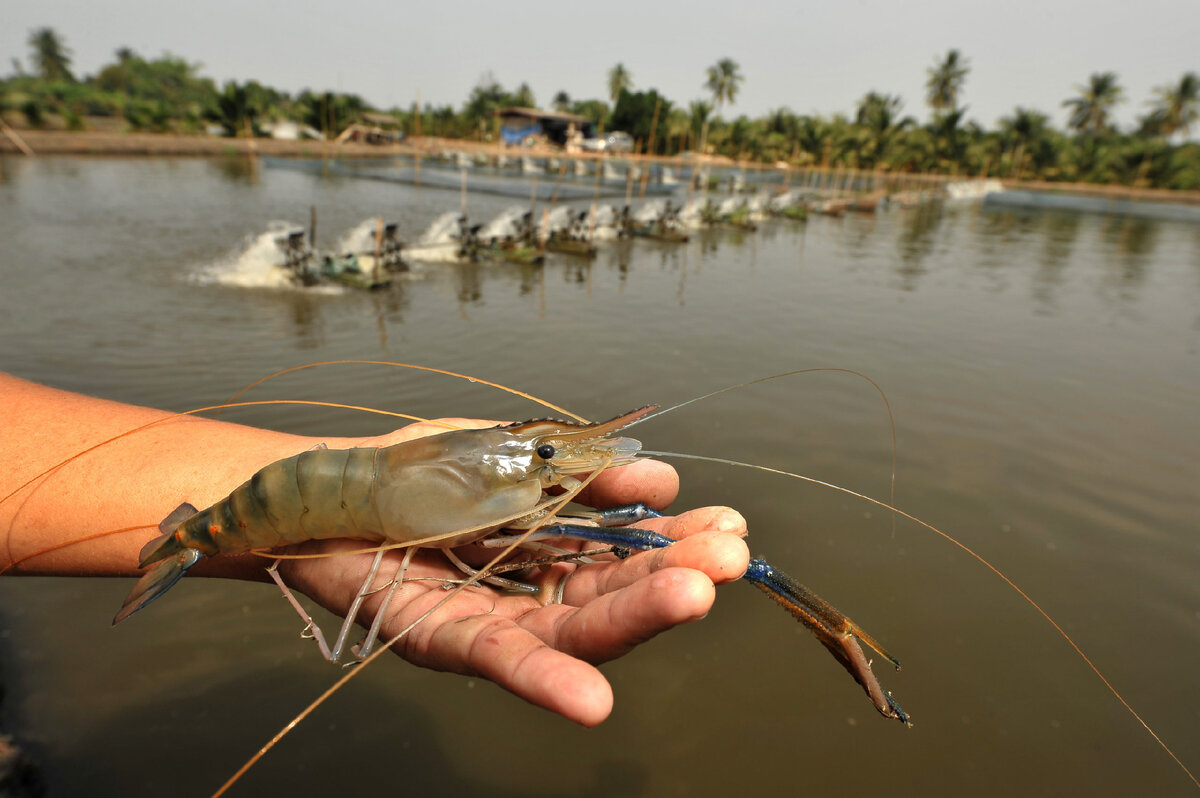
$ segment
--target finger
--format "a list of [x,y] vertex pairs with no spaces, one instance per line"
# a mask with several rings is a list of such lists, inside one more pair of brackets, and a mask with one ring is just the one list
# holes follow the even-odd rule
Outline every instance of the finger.
[[728,533],[744,538],[747,534],[747,524],[745,518],[734,509],[724,506],[709,506],[686,511],[676,516],[646,520],[636,523],[637,527],[661,533],[674,539],[679,540],[703,532],[719,532]]
[[712,583],[721,584],[736,580],[744,574],[749,562],[749,551],[743,540],[733,534],[702,532],[688,537],[669,547],[638,553],[622,561],[581,566],[568,576],[563,595],[563,603],[572,606],[586,605],[600,597],[630,586],[658,571],[671,568],[685,568],[700,572]]
[[714,583],[702,573],[688,568],[666,568],[647,575],[624,588],[601,596],[574,611],[530,613],[520,622],[554,648],[590,662],[602,662],[622,655],[658,634],[679,624],[701,619],[711,608],[715,597]]
[[[565,653],[553,649],[535,635],[499,613],[468,616],[440,623],[433,617],[428,632],[412,637],[405,656],[418,664],[465,674],[474,674],[489,680],[532,703],[557,713],[584,726],[593,726],[603,721],[611,712],[613,701],[611,686],[596,668]],[[572,612],[567,607],[552,608],[559,613]]]
[[609,507],[642,502],[657,509],[666,508],[677,497],[679,489],[679,476],[672,466],[664,462],[652,460],[638,460],[631,464],[606,470],[584,489],[578,498],[579,502],[594,507]]

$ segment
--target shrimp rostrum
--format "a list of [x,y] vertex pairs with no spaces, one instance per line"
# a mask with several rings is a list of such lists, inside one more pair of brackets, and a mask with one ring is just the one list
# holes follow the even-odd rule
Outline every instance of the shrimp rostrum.
[[[567,504],[598,471],[631,463],[642,448],[639,441],[615,434],[658,409],[651,405],[599,424],[538,420],[483,429],[458,429],[378,448],[313,449],[267,465],[227,496],[203,511],[182,504],[160,524],[161,535],[142,548],[139,567],[146,569],[113,621],[118,623],[168,590],[197,562],[214,555],[260,552],[309,541],[335,538],[370,542],[376,554],[370,572],[336,640],[330,646],[271,566],[271,574],[307,622],[325,657],[339,658],[359,604],[366,598],[383,593],[383,608],[405,580],[405,569],[416,549],[439,549],[466,574],[459,586],[485,581],[506,590],[539,590],[540,602],[562,601],[565,575],[547,591],[518,581],[537,566],[565,560],[576,564],[674,545],[675,539],[637,525],[662,515],[644,504],[597,510]],[[829,603],[760,558],[751,558],[743,576],[806,626],[856,680],[882,715],[908,723],[908,716],[877,681],[859,641],[900,667],[875,641]],[[496,567],[492,562],[476,571],[450,549],[469,544],[496,549],[523,549],[525,561]],[[378,586],[377,573],[385,549],[407,550],[396,576]],[[362,658],[375,642],[383,612],[379,611],[370,632],[354,653]],[[562,539],[582,541],[587,552],[563,549]],[[515,578],[499,575],[504,569],[520,571]]]

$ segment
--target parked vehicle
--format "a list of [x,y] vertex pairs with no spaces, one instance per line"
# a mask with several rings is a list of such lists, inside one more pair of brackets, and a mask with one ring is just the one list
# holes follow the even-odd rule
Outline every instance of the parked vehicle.
[[634,143],[633,138],[627,133],[620,131],[615,131],[600,137],[585,139],[580,143],[583,150],[593,152],[603,152],[626,153],[632,152]]

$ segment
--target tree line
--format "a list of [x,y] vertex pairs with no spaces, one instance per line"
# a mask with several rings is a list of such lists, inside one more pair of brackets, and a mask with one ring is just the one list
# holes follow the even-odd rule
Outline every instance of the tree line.
[[[904,114],[900,96],[871,91],[858,100],[853,115],[798,114],[783,106],[755,119],[743,114],[727,118],[724,112],[735,104],[744,77],[736,61],[722,57],[703,74],[705,97],[678,104],[652,88],[637,90],[632,73],[620,62],[607,72],[606,96],[579,100],[560,90],[548,104],[554,109],[587,117],[602,130],[624,130],[634,137],[641,152],[668,156],[695,150],[763,163],[1060,181],[1107,183],[1174,189],[1200,189],[1200,145],[1188,139],[1200,112],[1200,79],[1192,71],[1156,89],[1134,128],[1123,130],[1113,121],[1113,109],[1127,99],[1115,72],[1096,72],[1061,103],[1069,111],[1067,128],[1060,131],[1043,111],[1018,106],[990,130],[967,118],[962,100],[971,65],[958,50],[951,50],[927,69],[925,101],[932,113],[925,125]],[[198,132],[216,124],[230,136],[261,135],[264,124],[288,119],[332,136],[370,111],[388,113],[407,134],[490,140],[497,136],[495,110],[508,106],[538,107],[527,83],[508,91],[490,71],[481,77],[459,109],[451,105],[377,109],[353,93],[301,91],[293,95],[253,81],[217,84],[199,74],[199,66],[169,54],[150,60],[124,47],[98,73],[79,80],[71,70],[71,52],[56,31],[45,27],[30,34],[31,72],[14,59],[14,74],[0,81],[0,112],[22,113],[30,126],[41,126],[57,115],[69,129],[84,129],[88,117],[117,117],[131,130]]]

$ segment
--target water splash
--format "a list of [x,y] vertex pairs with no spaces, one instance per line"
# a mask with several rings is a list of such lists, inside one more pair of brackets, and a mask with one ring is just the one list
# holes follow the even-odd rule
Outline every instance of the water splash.
[[373,252],[375,248],[375,243],[379,222],[378,217],[369,217],[341,236],[336,242],[334,250],[338,254],[349,253],[358,253]]
[[278,238],[301,225],[283,221],[271,221],[266,231],[247,236],[237,248],[202,268],[192,276],[197,283],[208,285],[217,284],[241,287],[284,288],[293,287],[292,273],[284,267],[284,252],[277,242]]
[[484,226],[479,233],[480,239],[485,242],[495,238],[499,239],[515,235],[518,231],[518,220],[529,210],[524,206],[517,205],[507,208]]

